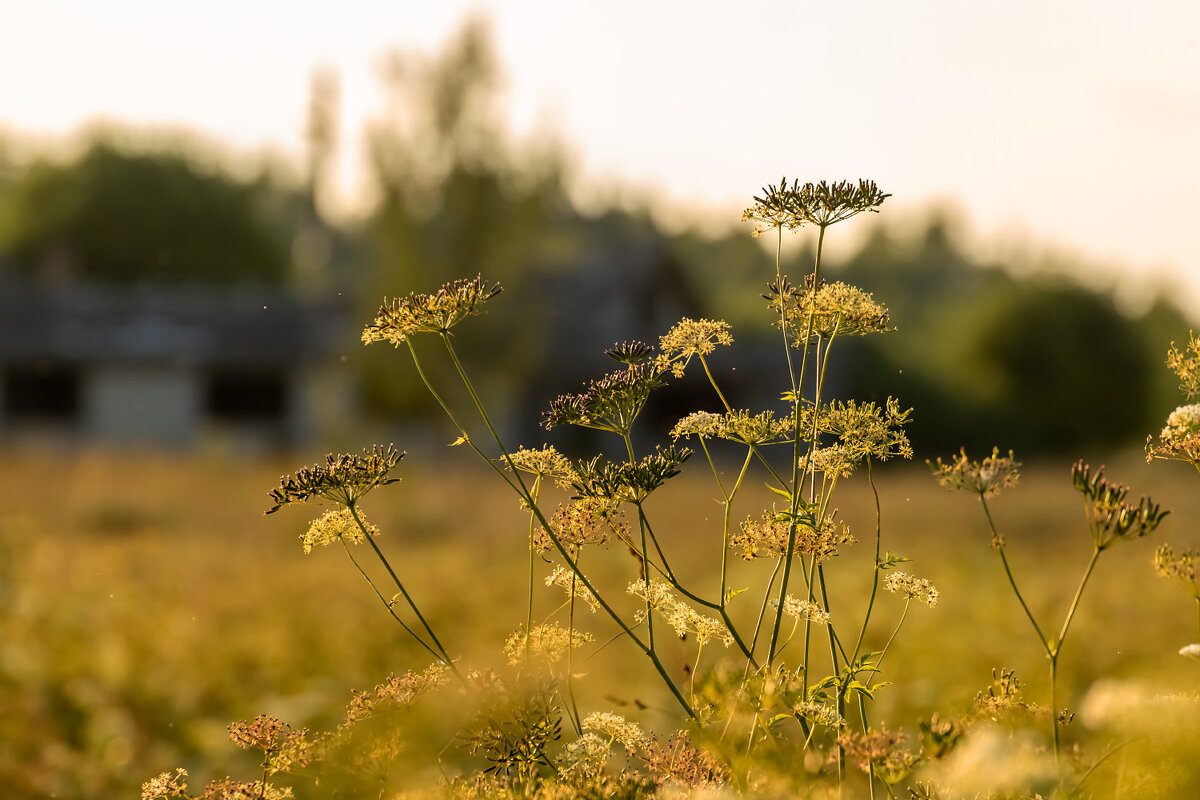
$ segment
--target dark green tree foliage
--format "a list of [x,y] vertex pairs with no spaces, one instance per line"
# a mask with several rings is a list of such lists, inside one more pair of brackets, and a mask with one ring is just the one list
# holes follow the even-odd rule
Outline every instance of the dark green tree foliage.
[[946,222],[934,218],[917,246],[902,247],[881,227],[836,277],[869,290],[888,306],[902,336],[871,338],[849,344],[857,349],[856,365],[846,377],[850,396],[896,395],[916,409],[910,435],[919,456],[964,446],[976,450],[997,444],[1029,455],[1098,453],[1141,441],[1163,413],[1169,395],[1158,340],[1186,338],[1188,326],[1179,311],[1162,301],[1136,319],[1121,312],[1108,294],[1085,289],[1066,276],[1015,277],[1009,269],[975,263],[955,246]]
[[97,142],[79,159],[68,164],[37,161],[12,182],[0,198],[0,253],[25,272],[66,279],[114,282],[207,283],[259,283],[283,281],[288,273],[288,239],[270,220],[267,205],[270,190],[263,184],[243,184],[223,175],[201,170],[180,154],[127,153],[107,143]]

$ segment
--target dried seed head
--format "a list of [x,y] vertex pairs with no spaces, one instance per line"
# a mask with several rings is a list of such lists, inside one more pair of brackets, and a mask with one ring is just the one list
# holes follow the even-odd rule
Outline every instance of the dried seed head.
[[266,513],[272,513],[285,505],[305,502],[314,497],[324,498],[345,507],[351,507],[374,487],[396,482],[399,478],[389,478],[388,473],[406,455],[389,445],[385,448],[377,446],[360,454],[327,455],[325,463],[303,468],[291,476],[283,476],[279,487],[272,491],[270,496],[275,503]]
[[483,313],[481,305],[501,291],[499,283],[489,287],[480,275],[473,279],[461,279],[449,282],[433,294],[412,293],[405,297],[392,299],[381,306],[375,320],[366,326],[361,339],[366,345],[375,342],[389,342],[398,346],[416,333],[432,333],[445,334],[456,324],[467,317]]
[[806,224],[814,224],[824,228],[865,211],[877,212],[878,208],[890,194],[880,192],[874,181],[859,180],[855,183],[844,181],[832,183],[825,182],[800,184],[796,179],[790,185],[784,177],[778,186],[770,185],[762,189],[762,195],[754,197],[755,204],[743,212],[742,219],[755,223],[754,236],[772,229],[794,229]]
[[1103,466],[1093,473],[1090,466],[1079,460],[1072,468],[1072,481],[1075,488],[1083,494],[1087,503],[1086,510],[1092,534],[1097,548],[1103,550],[1120,541],[1142,537],[1154,531],[1169,512],[1161,509],[1147,497],[1143,496],[1136,505],[1126,502],[1130,487],[1108,481],[1103,475]]

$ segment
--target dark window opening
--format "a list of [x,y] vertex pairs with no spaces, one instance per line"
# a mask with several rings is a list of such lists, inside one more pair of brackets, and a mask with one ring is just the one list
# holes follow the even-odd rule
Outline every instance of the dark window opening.
[[34,364],[12,365],[6,368],[3,375],[3,400],[5,416],[15,421],[48,422],[72,422],[80,416],[81,410],[82,381],[79,367],[72,365],[39,362]]
[[209,375],[205,410],[211,418],[229,421],[261,421],[278,420],[284,417],[286,409],[286,378],[282,371],[270,368],[254,369],[239,369],[220,369]]

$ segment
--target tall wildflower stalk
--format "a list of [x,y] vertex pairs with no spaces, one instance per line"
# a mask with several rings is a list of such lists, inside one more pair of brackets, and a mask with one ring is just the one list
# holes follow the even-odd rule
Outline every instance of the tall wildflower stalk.
[[1103,467],[1095,471],[1081,460],[1072,467],[1072,484],[1083,496],[1092,544],[1092,551],[1058,631],[1051,636],[1046,633],[1052,629],[1040,624],[1022,594],[1006,554],[1004,537],[998,531],[986,500],[1017,484],[1019,477],[1019,466],[1010,453],[1004,457],[994,448],[992,455],[979,462],[970,461],[964,451],[952,460],[944,463],[940,457],[932,468],[940,483],[950,489],[971,491],[978,496],[992,535],[992,544],[1000,557],[1008,583],[1036,634],[1049,663],[1051,727],[1055,759],[1061,771],[1061,754],[1060,727],[1071,716],[1058,708],[1058,668],[1063,646],[1079,607],[1085,589],[1102,554],[1117,544],[1143,537],[1154,531],[1168,513],[1147,497],[1140,498],[1136,504],[1128,501],[1129,488],[1109,481],[1103,474]]
[[[835,751],[839,779],[858,740],[843,738],[849,704],[857,708],[861,736],[893,740],[871,730],[866,703],[885,682],[877,679],[881,661],[907,616],[913,598],[933,605],[937,592],[921,579],[891,570],[905,559],[883,552],[877,502],[872,590],[860,623],[851,620],[849,601],[834,610],[826,579],[827,563],[855,539],[837,516],[835,488],[864,464],[870,482],[872,464],[912,454],[903,430],[911,414],[891,398],[881,405],[831,399],[826,373],[835,344],[845,337],[890,331],[888,312],[866,292],[822,277],[825,237],[832,226],[865,212],[876,212],[888,196],[872,182],[805,183],[785,181],[765,188],[744,215],[759,233],[776,233],[775,273],[763,295],[783,345],[782,409],[757,412],[733,407],[712,359],[717,349],[733,346],[732,328],[723,320],[683,319],[660,337],[656,346],[630,340],[605,350],[618,368],[553,401],[542,420],[549,431],[569,424],[610,434],[623,456],[569,459],[552,447],[511,449],[502,438],[456,349],[451,329],[479,313],[501,290],[481,277],[452,281],[433,293],[414,293],[385,302],[363,332],[363,343],[388,343],[407,352],[418,376],[457,433],[456,445],[466,445],[513,490],[528,515],[528,593],[523,624],[506,647],[511,661],[527,672],[546,653],[563,651],[568,664],[562,703],[577,735],[586,735],[573,680],[574,650],[592,639],[581,627],[577,610],[582,603],[608,621],[613,635],[640,650],[685,716],[700,724],[723,712],[707,694],[706,660],[719,661],[721,651],[736,653],[756,704],[744,734],[748,751],[768,740],[784,743],[788,720],[803,734],[803,747]],[[680,472],[696,451],[701,452],[720,494],[720,565],[712,585],[695,584],[676,571],[663,525],[653,519],[646,500]],[[718,410],[691,413],[670,430],[671,442],[638,453],[633,432],[650,396],[697,365],[713,391]],[[375,542],[353,496],[329,496],[346,513],[355,533],[327,534],[347,545],[366,539],[399,591],[393,601],[371,584],[403,629],[448,668],[458,671],[453,659]],[[582,551],[611,539],[619,540],[632,556],[633,573],[622,594],[595,582],[581,566]],[[730,586],[730,554],[769,561],[752,627],[743,628],[734,607],[749,587]],[[435,336],[468,400],[456,408],[430,376],[412,338]],[[536,616],[537,562],[548,554],[559,562],[545,583],[565,593],[566,630]],[[815,227],[816,255],[810,270],[793,284],[782,268],[782,236]],[[905,600],[882,651],[866,649],[880,585]],[[758,468],[781,503],[739,523],[735,516],[740,494]],[[663,662],[667,638],[684,637],[695,644],[685,683]],[[727,483],[719,465],[728,446],[739,451],[737,475]],[[818,633],[828,644],[828,675],[818,670]],[[569,497],[553,511],[546,491],[553,485]],[[285,481],[278,500],[306,500]],[[866,765],[873,794],[881,765]],[[549,765],[541,748],[531,763]],[[371,580],[348,546],[346,551],[364,576]],[[785,447],[789,456],[777,460],[772,450]],[[412,620],[396,612],[401,600]],[[384,455],[386,469],[399,459]],[[730,730],[736,711],[723,724]]]

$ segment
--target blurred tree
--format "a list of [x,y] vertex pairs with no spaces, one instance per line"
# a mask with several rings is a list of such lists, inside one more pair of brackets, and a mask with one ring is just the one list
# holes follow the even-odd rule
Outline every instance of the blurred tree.
[[156,281],[170,283],[280,282],[288,275],[287,240],[283,230],[268,217],[268,200],[273,188],[265,178],[249,185],[197,167],[181,154],[127,153],[104,141],[97,141],[77,160],[63,165],[40,159],[11,181],[0,198],[0,252],[18,269],[52,281],[85,280],[112,282]]
[[[564,194],[562,161],[553,145],[543,142],[521,149],[510,142],[497,111],[498,74],[486,23],[470,19],[439,55],[432,57],[397,52],[388,57],[383,76],[389,111],[369,131],[369,155],[380,200],[369,225],[378,263],[368,294],[372,315],[380,297],[433,290],[447,281],[480,273],[525,299],[521,305],[503,301],[490,304],[487,326],[464,326],[462,336],[472,341],[464,350],[488,365],[484,378],[499,397],[511,397],[541,361],[548,310],[536,276],[561,265],[573,265],[579,256],[578,217]],[[394,368],[394,356],[374,349],[361,355],[367,404],[376,411],[407,412],[429,409],[427,394],[415,390],[411,376]]]
[[881,226],[836,276],[874,293],[889,309],[900,334],[850,342],[852,369],[846,377],[848,394],[876,400],[891,393],[915,408],[912,435],[915,447],[926,457],[966,447],[978,451],[995,445],[1024,454],[1063,453],[1073,457],[1137,443],[1157,424],[1168,389],[1161,365],[1168,339],[1186,337],[1187,325],[1180,312],[1163,299],[1138,318],[1121,313],[1108,294],[1085,289],[1064,277],[1015,277],[1013,270],[978,264],[962,252],[946,219],[935,214],[918,243],[904,248]]

